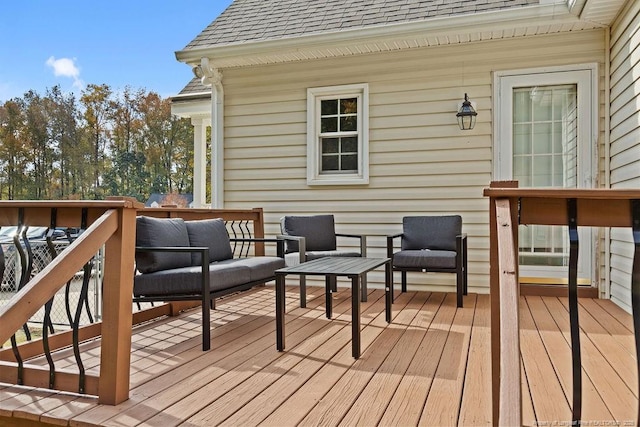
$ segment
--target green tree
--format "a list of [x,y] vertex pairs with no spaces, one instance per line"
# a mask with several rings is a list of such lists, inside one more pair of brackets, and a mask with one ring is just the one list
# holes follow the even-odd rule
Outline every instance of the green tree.
[[111,114],[111,110],[112,106],[111,99],[112,92],[110,87],[105,84],[100,85],[90,84],[82,92],[80,100],[84,107],[84,117],[92,150],[91,165],[93,178],[92,189],[94,199],[104,198],[105,194],[101,186],[101,178],[104,173],[105,150],[109,137],[108,120]]
[[0,109],[0,166],[0,178],[3,183],[0,195],[11,200],[21,196],[21,192],[23,187],[27,161],[26,155],[27,151],[24,144],[22,136],[24,125],[24,112],[20,102],[14,99],[6,102]]

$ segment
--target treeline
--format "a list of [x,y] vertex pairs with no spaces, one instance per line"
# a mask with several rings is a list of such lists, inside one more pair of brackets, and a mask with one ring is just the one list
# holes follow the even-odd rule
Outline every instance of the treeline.
[[117,94],[107,85],[88,85],[77,100],[76,95],[63,93],[58,85],[48,89],[44,95],[29,90],[23,97],[11,99],[0,106],[0,200],[47,199],[101,199],[111,195],[132,196],[144,202],[151,193],[192,193],[193,159],[193,129],[188,119],[182,119],[171,115],[169,98],[163,99],[157,93],[127,88]]

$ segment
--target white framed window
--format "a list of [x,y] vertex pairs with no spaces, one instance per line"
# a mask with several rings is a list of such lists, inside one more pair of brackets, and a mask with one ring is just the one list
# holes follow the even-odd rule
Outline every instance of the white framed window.
[[368,84],[354,84],[349,85],[313,88],[307,89],[307,185],[341,185],[368,184],[369,178],[368,154],[369,150],[368,131]]

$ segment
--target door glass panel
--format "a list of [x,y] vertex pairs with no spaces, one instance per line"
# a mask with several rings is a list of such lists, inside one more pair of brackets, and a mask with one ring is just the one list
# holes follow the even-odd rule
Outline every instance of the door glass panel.
[[[513,88],[513,172],[513,178],[519,180],[519,187],[546,187],[577,188],[577,85],[560,85],[556,86],[542,86]],[[568,247],[565,227],[532,225],[519,227],[519,251],[520,265],[539,266],[566,266],[568,262]]]

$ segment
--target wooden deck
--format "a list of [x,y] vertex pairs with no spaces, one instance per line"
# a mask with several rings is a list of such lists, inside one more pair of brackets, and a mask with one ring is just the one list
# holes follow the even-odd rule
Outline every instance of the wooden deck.
[[[164,426],[339,425],[352,426],[491,425],[490,329],[489,296],[471,294],[465,298],[463,309],[455,309],[455,294],[412,292],[396,296],[392,324],[384,321],[384,292],[379,290],[370,291],[368,302],[362,305],[362,357],[356,361],[351,357],[350,332],[350,290],[341,287],[334,299],[334,320],[325,319],[323,288],[308,287],[308,308],[299,309],[296,288],[287,288],[286,350],[280,354],[275,348],[274,287],[268,286],[219,301],[212,315],[212,350],[201,352],[199,309],[137,327],[134,331],[130,399],[119,406],[102,406],[93,398],[0,384],[0,426],[35,425],[40,422],[62,425]],[[583,362],[583,419],[586,425],[633,425],[638,399],[632,318],[609,301],[580,299]],[[521,328],[524,410],[524,425],[565,425],[570,418],[571,369],[568,314],[565,299],[527,296],[521,299]],[[83,358],[88,371],[96,370],[100,341],[84,344]],[[72,352],[61,352],[56,366],[63,366]]]

